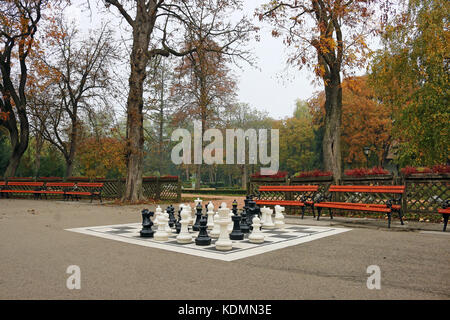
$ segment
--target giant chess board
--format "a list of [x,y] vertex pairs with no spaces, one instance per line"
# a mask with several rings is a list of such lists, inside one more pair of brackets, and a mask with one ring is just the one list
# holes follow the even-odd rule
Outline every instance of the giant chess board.
[[[224,261],[232,261],[300,244],[352,230],[345,228],[336,228],[286,224],[285,229],[262,230],[265,236],[265,241],[260,244],[250,243],[246,234],[244,240],[238,241],[233,241],[233,246],[232,250],[226,251],[220,251],[215,248],[215,243],[216,239],[212,239],[211,245],[205,246],[198,246],[194,242],[187,244],[181,244],[177,243],[176,238],[177,234],[174,232],[170,234],[168,241],[157,241],[152,238],[142,238],[139,233],[142,228],[142,223],[126,224],[65,229],[70,231],[109,239],[148,247],[160,249],[197,256],[205,258],[216,259]],[[198,232],[192,232],[193,240],[197,236]]]

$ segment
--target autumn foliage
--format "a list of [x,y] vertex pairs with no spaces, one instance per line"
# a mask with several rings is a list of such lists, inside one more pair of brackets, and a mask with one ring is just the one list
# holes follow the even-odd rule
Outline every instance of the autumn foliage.
[[110,171],[115,171],[121,175],[125,175],[126,169],[125,156],[124,152],[125,148],[125,142],[116,138],[108,137],[101,138],[91,137],[86,139],[81,143],[80,143],[78,156],[81,169],[80,171],[90,178],[95,177],[101,177],[106,175]]

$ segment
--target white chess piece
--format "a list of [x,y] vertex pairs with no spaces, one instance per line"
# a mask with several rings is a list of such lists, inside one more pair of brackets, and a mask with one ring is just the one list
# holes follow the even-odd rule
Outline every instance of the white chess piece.
[[265,224],[264,223],[266,219],[267,208],[265,205],[264,207],[260,209],[261,213],[261,224]]
[[191,206],[189,204],[184,207],[185,208],[186,208],[189,215],[189,225],[193,225],[193,224],[195,220],[195,216],[193,214]]
[[217,250],[224,251],[228,251],[232,249],[232,242],[229,238],[228,228],[229,220],[228,222],[229,216],[229,209],[225,207],[222,204],[222,206],[219,210],[219,217],[220,218],[215,221],[220,225],[220,234],[218,239],[215,243],[215,246]]
[[219,220],[219,215],[217,212],[214,216],[214,224],[213,228],[209,234],[211,238],[218,238],[220,234],[220,226],[218,222]]
[[254,243],[263,243],[264,241],[264,235],[261,231],[260,229],[261,225],[260,220],[257,216],[255,216],[252,221],[253,230],[252,231],[250,235],[248,236],[249,242]]
[[195,207],[197,207],[198,203],[202,204],[202,202],[204,201],[199,198],[198,197],[195,201],[194,199]]
[[228,219],[229,223],[227,229],[229,234],[230,233],[231,233],[233,229],[234,223],[232,220],[232,216],[234,216],[234,215],[231,209],[228,209],[229,214],[228,215]]
[[168,234],[172,233],[172,229],[170,228],[169,221],[169,215],[166,210],[165,210],[163,214],[165,221],[166,221],[165,226],[165,230]]
[[273,209],[269,208],[266,208],[266,212],[265,219],[264,223],[262,224],[262,228],[267,229],[274,229],[275,227],[274,222],[273,224],[272,217]]
[[159,215],[156,220],[156,222],[158,226],[158,228],[155,234],[154,235],[154,239],[158,241],[168,241],[168,234],[165,229],[165,225],[166,223],[165,218],[163,215]]
[[283,229],[285,225],[283,211],[284,213],[285,208],[278,205],[276,205],[275,208],[275,228],[279,229]]
[[154,222],[156,222],[158,218],[162,213],[162,210],[160,206],[158,206],[155,211],[154,220]]
[[207,207],[207,229],[209,230],[213,229],[214,225],[214,206],[212,202],[210,201]]
[[181,228],[180,232],[177,236],[176,239],[178,243],[191,243],[192,241],[192,236],[189,232],[188,227],[189,223],[189,219],[190,217],[188,212],[185,207],[181,212],[181,219],[180,224],[181,222]]

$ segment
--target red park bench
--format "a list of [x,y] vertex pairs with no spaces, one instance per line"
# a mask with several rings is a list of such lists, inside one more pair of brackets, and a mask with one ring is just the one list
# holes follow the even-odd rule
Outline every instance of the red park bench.
[[[305,212],[305,206],[313,207],[313,197],[307,195],[318,191],[318,185],[297,185],[295,186],[260,186],[257,195],[258,199],[255,200],[257,205],[276,206],[274,205],[301,207],[302,211],[302,220]],[[267,195],[270,194],[272,198],[275,197],[282,198],[284,199],[260,199]],[[290,200],[286,198],[294,198],[295,194],[302,193],[298,200]]]
[[66,191],[65,193],[66,197],[70,197],[73,199],[74,197],[77,201],[81,196],[90,196],[91,198],[91,203],[95,196],[96,197],[102,202],[101,192],[104,184],[102,183],[85,183],[79,182],[81,183],[76,183],[74,187],[71,191]]
[[445,233],[447,225],[450,214],[450,200],[445,200],[443,204],[443,208],[438,209],[438,213],[443,214],[444,224],[443,230]]
[[47,195],[62,195],[64,200],[65,199],[67,198],[66,192],[73,190],[75,183],[71,182],[47,182],[45,186],[45,189],[40,192],[45,195],[45,196],[47,200]]
[[[378,212],[386,213],[388,217],[388,227],[390,228],[392,211],[398,212],[399,217],[402,225],[404,224],[402,219],[401,204],[402,195],[405,193],[405,186],[349,186],[331,185],[328,191],[331,193],[370,193],[393,194],[398,195],[397,198],[388,199],[385,204],[362,203],[358,203],[331,201],[322,201],[325,200],[323,196],[320,197],[318,201],[314,203],[314,207],[318,209],[318,216],[317,218],[319,221],[322,208],[328,208],[330,213],[330,218],[333,218],[331,209],[337,209],[361,211]],[[331,195],[327,199],[331,199]]]
[[44,184],[44,182],[7,182],[7,183],[3,181],[1,185],[0,183],[1,188],[0,192],[3,196],[4,193],[8,198],[10,193],[21,193],[34,194],[35,198],[41,197],[40,196],[40,194]]

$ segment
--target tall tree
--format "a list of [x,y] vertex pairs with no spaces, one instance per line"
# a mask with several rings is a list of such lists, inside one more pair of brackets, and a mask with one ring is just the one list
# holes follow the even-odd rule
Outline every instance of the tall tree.
[[27,109],[27,99],[26,94],[28,70],[27,63],[27,59],[33,49],[35,43],[34,39],[43,10],[51,2],[48,0],[5,0],[0,3],[0,67],[1,77],[0,90],[1,94],[0,103],[0,113],[4,115],[0,119],[0,126],[4,127],[8,130],[12,152],[6,169],[4,175],[6,177],[14,176],[18,167],[21,158],[28,146],[29,138],[29,125]]
[[[132,47],[130,57],[131,69],[129,79],[129,90],[127,102],[127,170],[126,183],[123,200],[134,201],[142,200],[143,143],[144,145],[143,122],[143,88],[146,75],[145,69],[150,59],[156,55],[169,56],[169,55],[182,56],[196,51],[197,47],[189,47],[184,50],[175,48],[177,41],[173,41],[177,33],[184,29],[194,30],[202,27],[197,20],[199,11],[205,13],[212,9],[218,11],[225,5],[233,4],[234,9],[240,7],[242,1],[208,0],[129,0],[104,0],[107,6],[113,5],[120,13],[132,29]],[[207,38],[214,36],[220,47],[212,50],[228,53],[239,53],[240,49],[233,44],[238,39],[246,38],[249,28],[247,20],[243,18],[236,24],[224,21],[212,25],[203,35]],[[153,46],[149,47],[152,39]],[[159,31],[160,38],[155,30]],[[202,4],[208,4],[207,8]]]
[[450,117],[449,104],[450,82],[449,51],[450,35],[449,27],[450,5],[449,1],[441,0],[410,0],[404,11],[400,12],[383,30],[382,39],[383,48],[376,52],[370,71],[370,83],[384,104],[391,108],[394,120],[393,134],[398,144],[398,160],[401,165],[431,165],[450,161]]
[[[205,39],[201,39],[201,34],[198,34],[199,39],[195,39],[197,50],[185,57],[175,70],[176,74],[176,79],[172,88],[172,98],[179,102],[175,117],[179,119],[195,119],[200,121],[202,136],[207,129],[217,122],[219,116],[224,109],[232,104],[235,96],[235,80],[232,78],[230,69],[227,65],[228,60],[220,52],[212,51],[207,51],[203,49],[206,46],[210,48],[219,48],[216,44],[210,43]],[[195,188],[199,190],[201,179],[201,164],[196,164],[196,183]]]
[[[80,113],[83,109],[88,112],[91,104],[108,104],[106,97],[112,88],[112,74],[113,64],[117,59],[116,53],[117,49],[112,40],[112,32],[105,24],[97,30],[91,32],[87,39],[83,40],[74,24],[68,23],[61,17],[54,26],[56,37],[47,39],[46,55],[41,58],[50,72],[48,76],[50,84],[41,92],[44,96],[42,103],[35,111],[35,115],[39,118],[43,127],[44,138],[55,146],[63,155],[66,162],[65,178],[72,176],[74,162],[79,140],[80,122]],[[52,92],[52,96],[48,100],[48,92]]]
[[[288,60],[289,63],[300,68],[304,66],[312,68],[319,79],[323,82],[325,94],[325,109],[323,147],[324,166],[326,170],[332,171],[335,179],[339,181],[342,173],[341,152],[342,92],[341,82],[342,74],[362,66],[366,59],[369,48],[366,43],[367,36],[376,31],[373,23],[375,15],[374,0],[292,0],[290,1],[271,1],[256,12],[261,20],[268,20],[275,26],[271,34],[276,37],[283,36],[285,44],[292,49],[292,54]],[[386,10],[389,6],[389,1],[379,1]]]
[[[367,83],[367,76],[353,77],[344,79],[342,85],[342,93],[343,97],[342,108],[343,112],[341,129],[342,145],[342,153],[344,162],[350,165],[365,165],[366,159],[363,151],[364,147],[369,147],[372,153],[377,156],[379,166],[383,165],[392,143],[392,137],[391,133],[392,125],[392,114],[390,109],[386,104],[382,103],[373,90]],[[324,126],[325,108],[325,93],[322,91],[310,100],[310,106],[312,110],[314,118],[314,122],[320,126]]]

